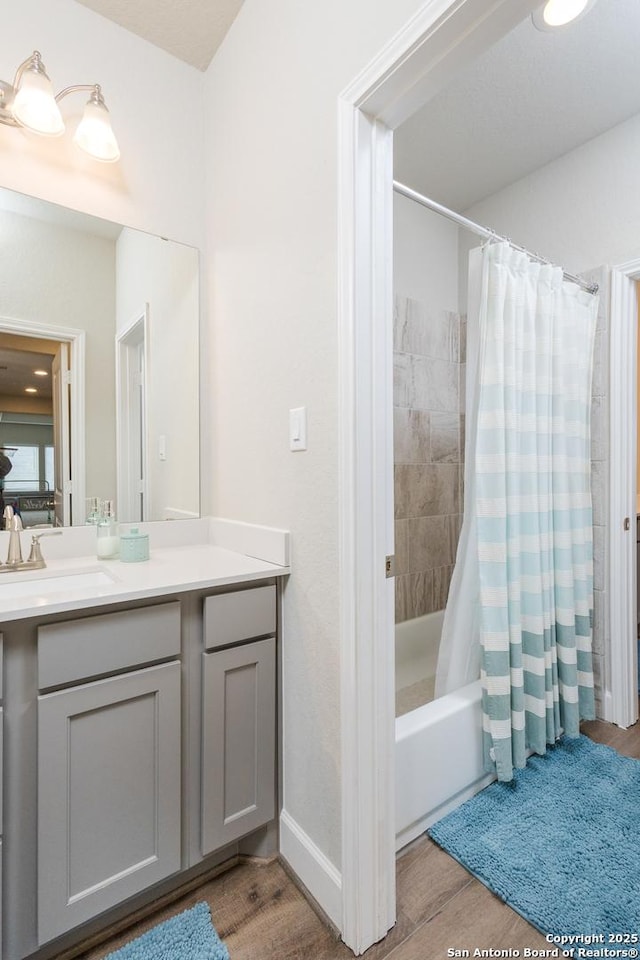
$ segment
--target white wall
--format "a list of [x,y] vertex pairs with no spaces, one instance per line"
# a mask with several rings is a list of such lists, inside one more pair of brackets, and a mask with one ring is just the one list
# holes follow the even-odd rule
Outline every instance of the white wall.
[[85,452],[87,496],[115,497],[114,353],[115,309],[115,244],[112,240],[3,210],[0,221],[0,316],[47,325],[82,329],[86,331],[85,352]]
[[[164,519],[168,508],[199,515],[199,429],[198,252],[191,247],[167,241],[145,233],[124,229],[117,240],[117,290],[117,329],[125,327],[149,305],[148,341],[146,345],[146,391],[148,408],[149,519]],[[165,461],[159,458],[159,438],[165,436]]]
[[394,194],[393,214],[394,224],[394,294],[417,300],[427,305],[431,315],[437,315],[444,311],[458,312],[458,227],[442,216],[399,194]]
[[[341,863],[340,682],[338,535],[338,426],[337,247],[337,96],[420,6],[418,0],[329,0],[319,5],[290,0],[247,0],[207,74],[207,222],[210,239],[211,284],[208,297],[214,353],[212,371],[216,394],[208,412],[216,435],[215,512],[223,516],[289,528],[292,532],[294,572],[284,596],[283,784],[285,810],[309,841],[339,870]],[[288,447],[288,409],[305,405],[308,413],[308,451],[291,453]],[[323,900],[309,873],[301,878]]]
[[638,158],[640,154],[640,118],[639,114],[492,196],[472,206],[465,214],[575,273],[597,267],[602,264],[615,264],[640,256],[640,192],[638,188]]

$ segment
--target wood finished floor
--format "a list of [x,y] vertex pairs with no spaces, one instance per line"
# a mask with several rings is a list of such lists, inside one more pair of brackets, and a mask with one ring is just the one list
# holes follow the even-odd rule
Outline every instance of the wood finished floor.
[[[367,960],[444,960],[450,947],[461,949],[498,949],[549,948],[544,937],[426,837],[420,837],[397,860],[397,887],[398,921],[387,937],[364,953]],[[229,950],[231,960],[349,960],[353,955],[322,922],[277,860],[266,862],[245,862],[212,880],[100,946],[80,955],[82,960],[98,960],[161,921],[203,900],[209,903],[214,924]],[[594,740],[612,746],[621,753],[640,759],[640,723],[626,731],[599,721],[583,724],[583,731]]]

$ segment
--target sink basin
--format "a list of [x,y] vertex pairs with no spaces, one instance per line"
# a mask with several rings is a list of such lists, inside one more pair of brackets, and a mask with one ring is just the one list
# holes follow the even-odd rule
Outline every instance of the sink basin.
[[72,591],[108,586],[115,583],[114,578],[102,569],[95,568],[81,571],[70,571],[66,573],[51,573],[46,570],[35,573],[28,572],[19,572],[7,574],[0,574],[0,600],[25,597],[30,597],[34,598]]

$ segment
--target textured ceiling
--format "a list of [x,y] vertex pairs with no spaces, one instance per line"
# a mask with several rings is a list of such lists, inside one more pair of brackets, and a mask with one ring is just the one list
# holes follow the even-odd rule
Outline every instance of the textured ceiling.
[[540,32],[529,18],[464,71],[450,86],[435,97],[396,131],[394,175],[399,180],[446,205],[462,211],[474,203],[516,181],[640,111],[640,0],[599,0],[582,20],[554,32]]
[[[39,353],[32,351],[28,352],[5,347],[3,341],[8,338],[0,335],[0,396],[24,397],[25,387],[35,387],[39,398],[51,399],[52,393],[51,382],[52,354]],[[47,370],[47,377],[37,376],[33,374],[34,369]],[[56,345],[51,345],[53,354]],[[15,343],[15,337],[11,337],[11,342]]]
[[76,0],[78,2],[178,58],[200,70],[206,70],[215,52],[227,33],[242,4],[242,0]]

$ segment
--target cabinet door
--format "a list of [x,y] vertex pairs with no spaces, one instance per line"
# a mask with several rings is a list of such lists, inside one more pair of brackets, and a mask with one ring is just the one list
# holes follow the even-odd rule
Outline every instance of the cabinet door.
[[267,823],[275,814],[275,638],[268,639],[203,655],[203,747],[202,780],[202,853],[207,854]]
[[180,664],[176,661],[45,695],[38,698],[38,940],[41,945],[180,869]]

